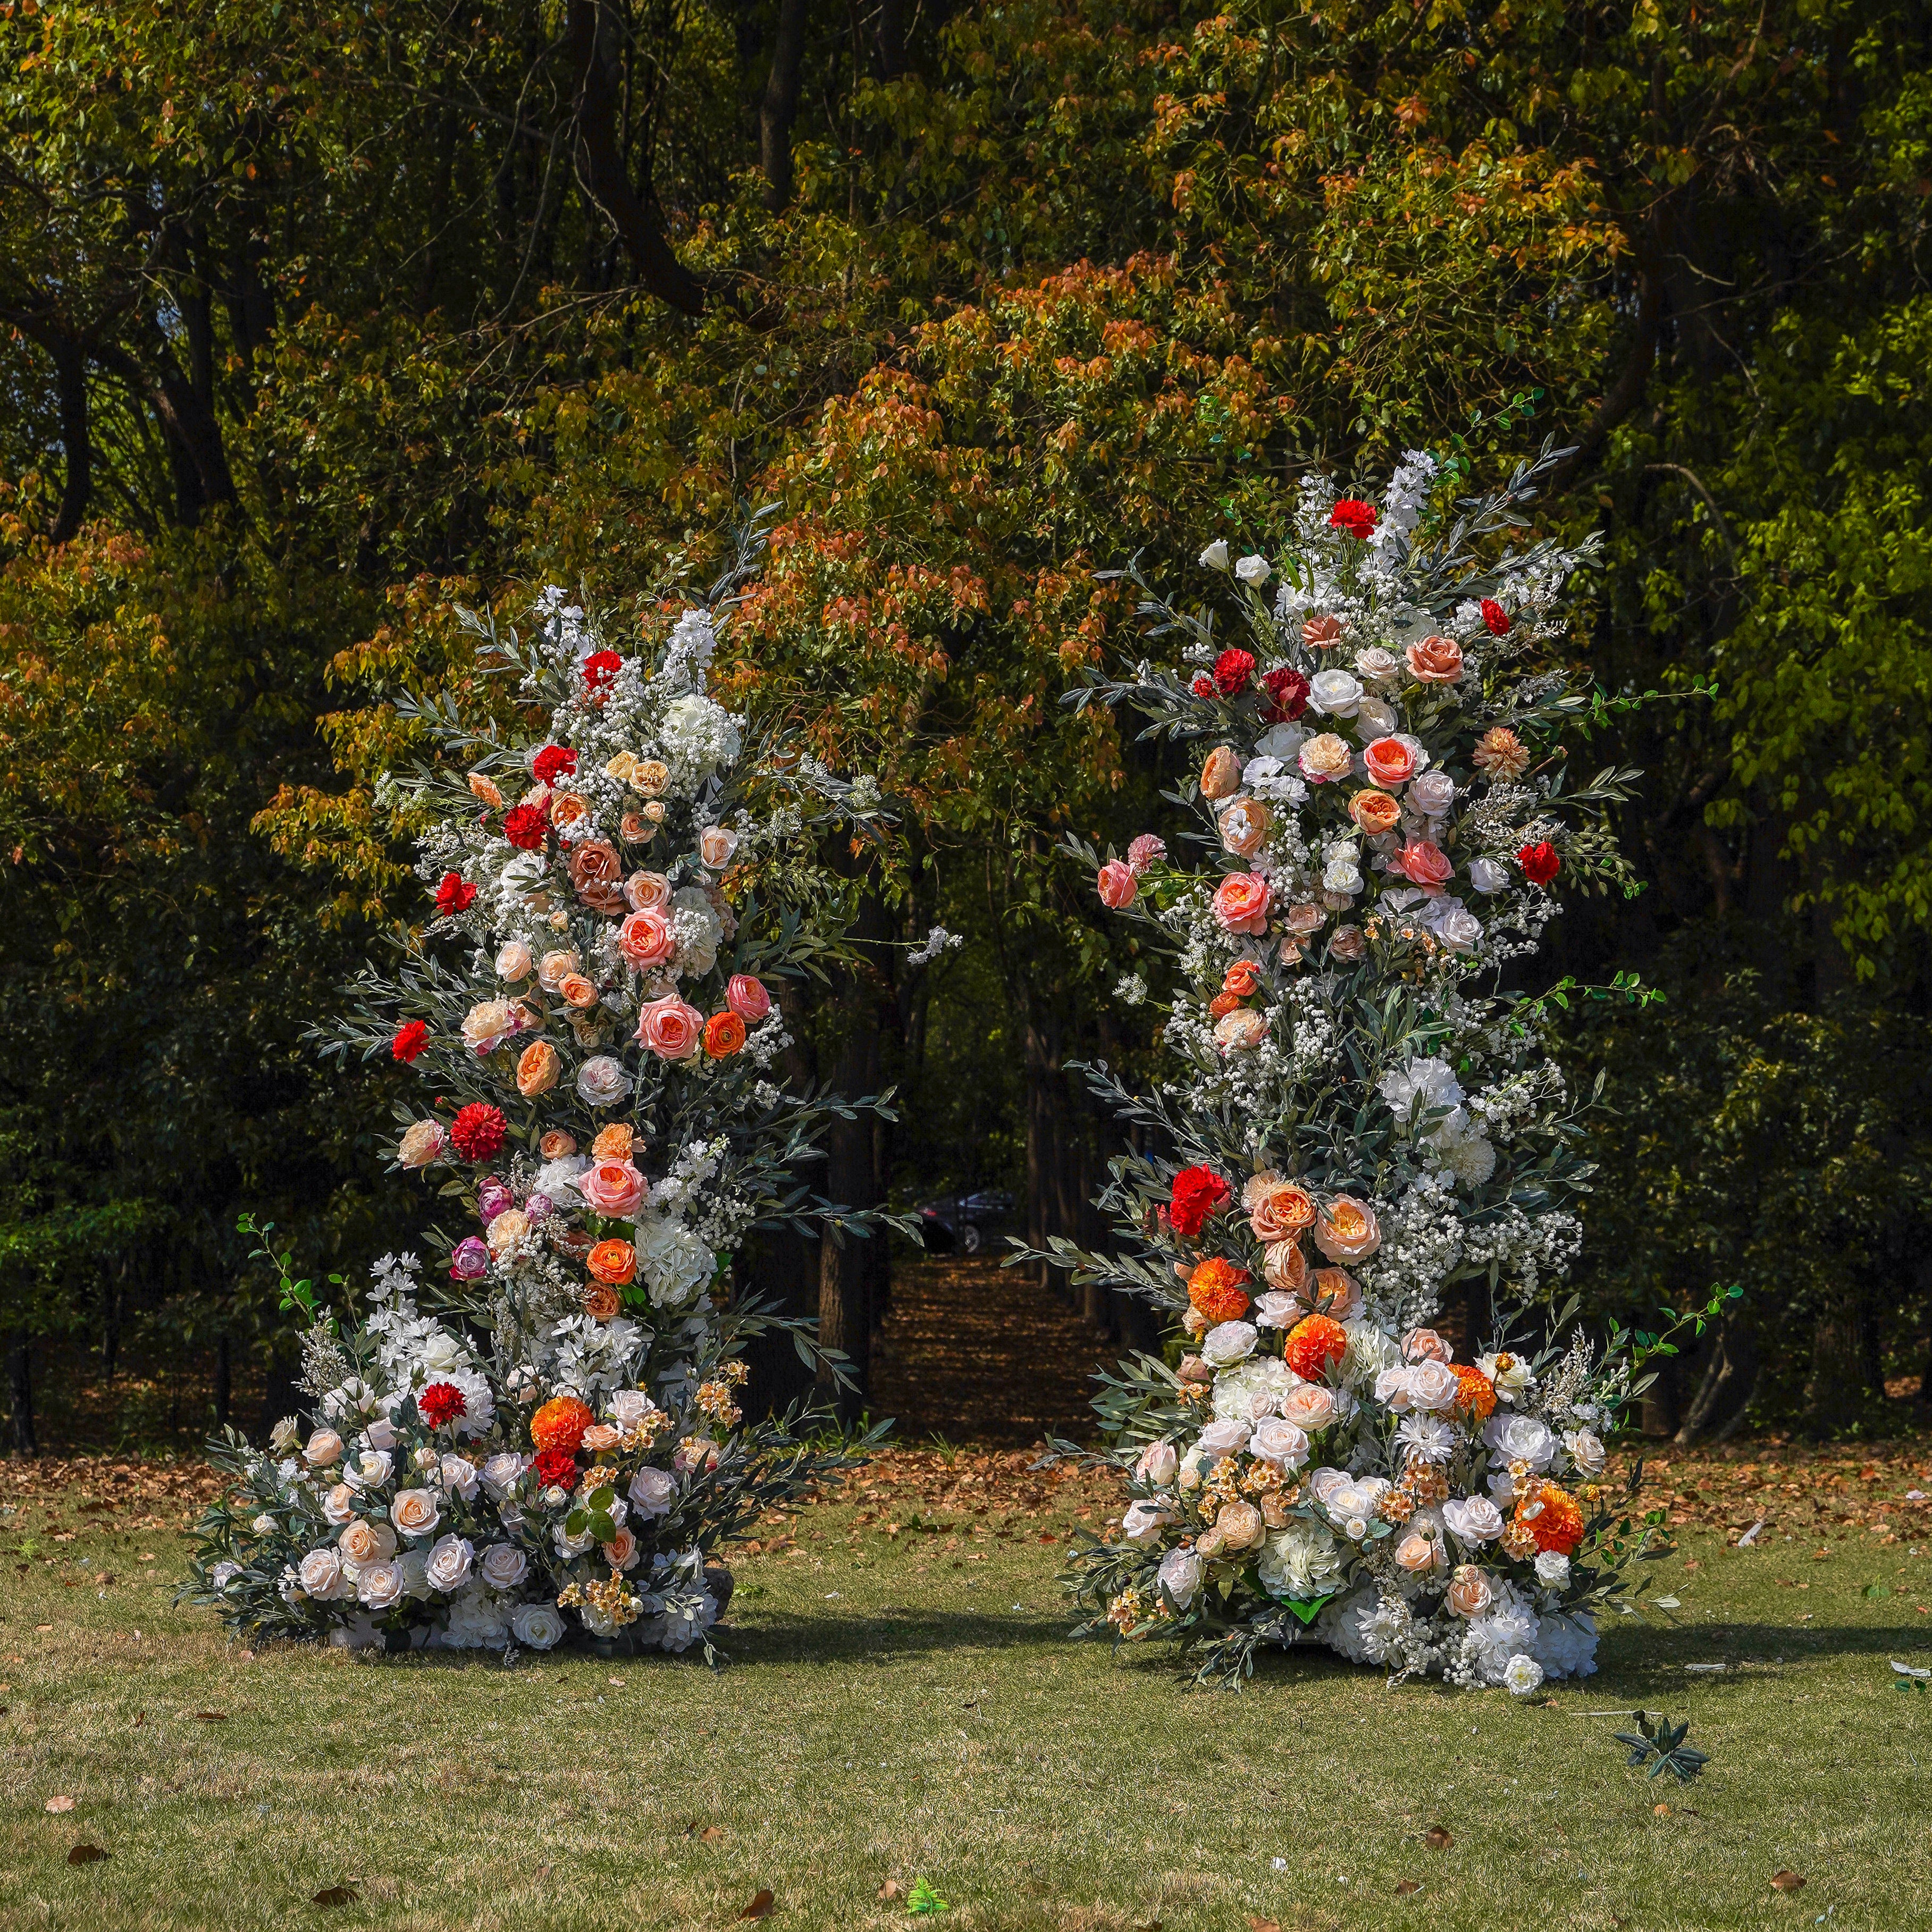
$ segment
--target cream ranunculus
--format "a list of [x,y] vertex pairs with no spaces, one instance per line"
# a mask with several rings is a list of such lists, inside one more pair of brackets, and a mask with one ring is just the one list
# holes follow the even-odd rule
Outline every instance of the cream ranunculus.
[[1244,1550],[1256,1547],[1264,1539],[1267,1528],[1260,1511],[1253,1504],[1241,1500],[1223,1504],[1216,1519],[1215,1528],[1220,1534],[1225,1546],[1230,1550]]

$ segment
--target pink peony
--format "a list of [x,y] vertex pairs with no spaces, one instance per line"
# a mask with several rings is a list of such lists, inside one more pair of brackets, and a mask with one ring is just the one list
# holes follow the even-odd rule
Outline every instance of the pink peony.
[[1214,896],[1213,910],[1216,922],[1228,933],[1252,936],[1264,933],[1272,901],[1271,887],[1267,879],[1252,874],[1237,873],[1226,877]]
[[770,994],[761,981],[753,975],[733,975],[728,983],[726,993],[726,1006],[749,1027],[757,1025],[768,1016],[772,1009]]

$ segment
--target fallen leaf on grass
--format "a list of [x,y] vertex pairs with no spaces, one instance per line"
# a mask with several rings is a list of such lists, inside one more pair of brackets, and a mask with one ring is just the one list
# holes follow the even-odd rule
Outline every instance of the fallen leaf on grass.
[[739,1916],[740,1920],[762,1918],[771,1914],[775,1905],[774,1894],[769,1889],[760,1889]]
[[1420,1889],[1420,1882],[1406,1878],[1398,1882],[1395,1888],[1395,1892],[1397,1896],[1411,1896]]
[[876,1895],[879,1900],[889,1902],[906,1897],[906,1888],[898,1881],[889,1879],[880,1886]]
[[1774,1888],[1786,1893],[1794,1893],[1803,1887],[1806,1882],[1803,1876],[1788,1869],[1781,1869],[1774,1875],[1770,1882]]
[[1132,1932],[1162,1932],[1162,1922],[1157,1918],[1150,1918],[1146,1920],[1134,1922]]
[[196,1712],[194,1715],[198,1720],[212,1722],[228,1720],[228,1714],[224,1712],[202,1711]]
[[700,1842],[714,1842],[721,1839],[725,1835],[724,1829],[721,1826],[713,1824],[705,1826],[697,1835]]
[[1453,1836],[1447,1828],[1439,1824],[1431,1825],[1424,1834],[1424,1841],[1430,1849],[1439,1850],[1448,1849],[1454,1843]]
[[338,1885],[319,1890],[313,1897],[312,1904],[325,1907],[334,1907],[354,1903],[358,1895],[354,1888],[347,1885]]
[[72,1846],[67,1856],[67,1863],[75,1866],[106,1860],[111,1855],[102,1848],[90,1844],[80,1844]]
[[45,1804],[45,1810],[50,1814],[62,1814],[71,1811],[75,1807],[75,1800],[71,1796],[60,1795],[49,1798]]
[[1670,1814],[1671,1807],[1666,1803],[1658,1803],[1653,1808],[1654,1815],[1660,1816],[1666,1816]]
[[1249,1920],[1250,1932],[1282,1932],[1278,1921],[1251,1916]]

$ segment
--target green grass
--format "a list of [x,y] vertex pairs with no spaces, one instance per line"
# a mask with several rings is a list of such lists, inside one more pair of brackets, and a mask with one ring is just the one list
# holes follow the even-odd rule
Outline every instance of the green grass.
[[[280,1648],[245,1661],[206,1616],[168,1606],[172,1538],[101,1525],[56,1550],[25,1508],[1,1526],[0,1738],[5,1748],[0,1925],[76,1927],[689,1928],[729,1926],[761,1888],[776,1895],[772,1923],[804,1930],[910,1923],[880,1888],[924,1880],[950,1903],[953,1932],[1094,1932],[1385,1926],[1637,1928],[1924,1924],[1932,1898],[1932,1694],[1897,1691],[1888,1659],[1932,1664],[1932,1546],[1846,1542],[1817,1562],[1810,1539],[1738,1552],[1696,1533],[1654,1587],[1682,1600],[1675,1622],[1612,1630],[1598,1676],[1532,1702],[1384,1683],[1311,1652],[1274,1665],[1244,1694],[1185,1694],[1158,1660],[1120,1666],[1104,1647],[1067,1643],[1046,1534],[1072,1520],[1076,1484],[1042,1502],[1005,1472],[962,1504],[957,1469],[933,1470],[947,1527],[893,1535],[828,1504],[796,1522],[798,1548],[740,1559],[730,1669],[572,1654],[514,1666],[437,1657],[373,1663]],[[1640,1706],[1683,1717],[1713,1762],[1688,1790],[1626,1768],[1608,1712]],[[312,1894],[347,1883],[355,1903],[319,1908]],[[69,1866],[80,1843],[105,1848],[106,1861]],[[1772,1889],[1780,1868],[1804,1875],[1802,1892]]]

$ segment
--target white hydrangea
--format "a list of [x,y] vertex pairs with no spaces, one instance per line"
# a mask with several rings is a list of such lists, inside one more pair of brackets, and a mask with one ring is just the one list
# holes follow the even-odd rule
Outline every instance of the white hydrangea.
[[676,698],[665,708],[658,726],[659,738],[670,772],[672,788],[682,794],[693,792],[716,771],[735,762],[742,748],[742,734],[734,718],[709,697],[694,692]]
[[637,1274],[655,1308],[674,1308],[688,1302],[711,1279],[717,1268],[716,1255],[682,1222],[668,1214],[649,1214],[638,1224],[635,1246]]
[[1262,1586],[1275,1597],[1305,1600],[1328,1594],[1339,1586],[1342,1579],[1342,1550],[1333,1534],[1322,1526],[1298,1520],[1268,1537],[1258,1558],[1257,1573]]

